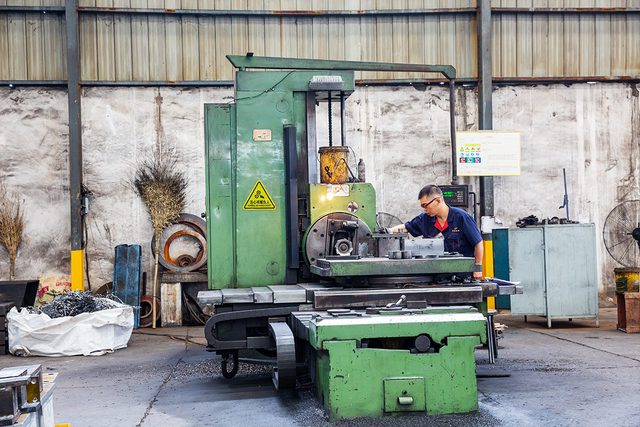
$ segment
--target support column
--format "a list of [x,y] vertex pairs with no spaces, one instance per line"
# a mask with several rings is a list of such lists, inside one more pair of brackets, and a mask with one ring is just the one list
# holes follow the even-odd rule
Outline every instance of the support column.
[[67,69],[68,91],[69,135],[69,174],[71,242],[71,270],[72,290],[79,290],[84,291],[84,251],[82,227],[83,223],[81,211],[82,159],[81,90],[79,32],[78,15],[78,0],[65,0],[65,11],[67,34]]
[[[492,130],[492,69],[491,46],[491,0],[478,0],[477,12],[478,62],[478,87],[479,109],[479,130]],[[481,225],[484,217],[490,217],[494,215],[494,207],[493,176],[480,177],[480,209]],[[484,254],[483,259],[483,276],[488,277],[494,277],[492,233],[482,233]],[[489,309],[495,309],[495,298],[488,298],[487,305]]]
[[[479,103],[479,130],[492,130],[492,69],[491,46],[491,4],[490,0],[478,0],[477,24],[478,50],[478,81]],[[493,177],[480,177],[480,216],[494,216],[494,210]]]

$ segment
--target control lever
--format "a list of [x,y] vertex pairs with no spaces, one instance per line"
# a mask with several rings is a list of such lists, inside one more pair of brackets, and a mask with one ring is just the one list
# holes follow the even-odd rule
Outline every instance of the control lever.
[[402,295],[399,300],[395,303],[390,303],[386,305],[386,308],[390,308],[399,307],[401,304],[406,303],[406,299],[407,299],[406,295]]

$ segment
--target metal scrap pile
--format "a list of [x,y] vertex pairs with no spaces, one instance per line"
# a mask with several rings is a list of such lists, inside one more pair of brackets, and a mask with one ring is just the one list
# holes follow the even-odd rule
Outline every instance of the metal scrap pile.
[[93,295],[89,292],[71,291],[58,296],[50,303],[40,308],[36,308],[36,312],[47,314],[49,317],[54,318],[69,316],[75,316],[84,313],[90,313],[98,311],[120,307],[120,303],[104,297]]

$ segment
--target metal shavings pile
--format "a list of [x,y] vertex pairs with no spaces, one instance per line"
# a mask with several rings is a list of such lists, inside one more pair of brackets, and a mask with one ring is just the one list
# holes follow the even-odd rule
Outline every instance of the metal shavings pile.
[[84,313],[90,313],[98,311],[120,307],[120,303],[104,297],[93,295],[89,292],[71,291],[58,296],[50,303],[40,308],[35,308],[35,312],[47,314],[49,317],[54,318],[69,316],[75,316]]

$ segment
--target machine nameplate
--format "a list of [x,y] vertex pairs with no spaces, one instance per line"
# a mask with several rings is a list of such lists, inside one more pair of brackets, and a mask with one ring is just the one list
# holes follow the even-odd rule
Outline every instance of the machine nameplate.
[[256,141],[270,141],[272,140],[271,131],[270,129],[254,129],[253,132],[253,140]]
[[259,179],[254,186],[252,190],[243,207],[244,210],[275,210],[276,206],[266,189]]

